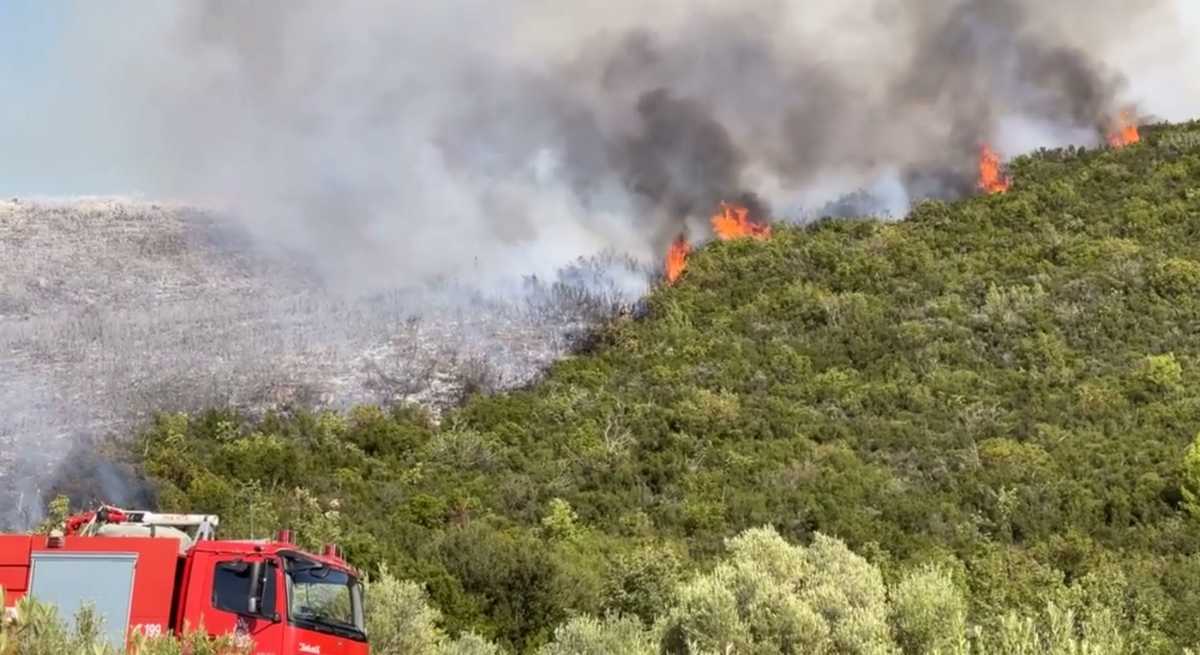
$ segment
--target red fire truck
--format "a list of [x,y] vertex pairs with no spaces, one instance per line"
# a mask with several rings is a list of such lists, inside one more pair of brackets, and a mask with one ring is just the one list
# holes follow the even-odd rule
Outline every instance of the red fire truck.
[[292,543],[290,532],[281,530],[274,540],[230,541],[214,539],[219,520],[215,515],[188,515],[130,511],[107,506],[69,518],[63,530],[48,535],[0,535],[0,581],[5,609],[27,595],[57,607],[61,615],[70,617],[87,602],[103,617],[111,643],[124,643],[134,632],[151,636],[200,629],[215,635],[232,633],[253,641],[255,653],[277,655],[367,655],[368,649],[364,623],[363,593],[356,572],[341,557],[336,546],[328,545],[320,555],[304,552]]

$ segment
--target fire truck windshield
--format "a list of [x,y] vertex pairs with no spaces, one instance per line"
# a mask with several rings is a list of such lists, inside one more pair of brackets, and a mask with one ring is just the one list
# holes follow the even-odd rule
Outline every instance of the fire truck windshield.
[[289,621],[298,627],[331,633],[357,640],[366,640],[363,616],[362,590],[357,580],[348,573],[302,557],[285,556]]

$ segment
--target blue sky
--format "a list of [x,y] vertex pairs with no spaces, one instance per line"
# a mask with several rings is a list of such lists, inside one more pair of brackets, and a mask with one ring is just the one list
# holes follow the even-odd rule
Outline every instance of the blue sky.
[[0,0],[0,92],[0,193],[13,193],[21,189],[30,189],[36,193],[71,193],[72,189],[60,188],[40,165],[31,166],[24,154],[33,150],[30,142],[38,136],[17,127],[44,124],[35,114],[45,112],[61,94],[62,85],[67,82],[55,62],[72,8],[71,2],[63,0]]
[[[138,0],[0,0],[0,198],[14,196],[59,196],[120,194],[139,191],[130,160],[134,152],[119,141],[121,130],[115,128],[113,93],[100,85],[113,83],[112,68],[119,65],[116,53],[129,51],[129,43],[137,43],[139,25],[129,17],[154,13],[149,0],[145,12],[134,7]],[[122,16],[122,22],[96,20],[110,13]]]
[[50,69],[49,64],[70,13],[70,4],[64,1],[52,0],[0,0],[0,78],[26,89],[36,89],[47,84],[47,74]]

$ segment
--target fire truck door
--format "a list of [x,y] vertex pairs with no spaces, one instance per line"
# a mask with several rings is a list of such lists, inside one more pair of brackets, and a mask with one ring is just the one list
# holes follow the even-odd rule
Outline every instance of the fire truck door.
[[204,624],[207,631],[214,634],[234,633],[240,637],[248,637],[254,640],[256,645],[255,652],[273,652],[281,635],[278,603],[279,593],[278,565],[272,560],[251,561],[235,558],[216,561],[213,569],[211,609],[204,613]]

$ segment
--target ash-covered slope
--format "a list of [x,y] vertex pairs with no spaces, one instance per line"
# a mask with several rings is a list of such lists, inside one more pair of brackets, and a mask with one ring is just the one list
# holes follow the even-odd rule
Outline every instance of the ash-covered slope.
[[[188,208],[117,199],[54,202],[13,199],[0,203],[0,372],[0,498],[15,492],[15,506],[28,506],[45,468],[65,452],[71,438],[124,430],[155,412],[230,405],[253,409],[296,402],[308,406],[343,407],[353,403],[415,401],[438,411],[468,390],[520,385],[566,351],[573,334],[618,301],[615,287],[607,286],[598,261],[585,262],[552,284],[531,280],[508,296],[490,298],[451,281],[438,288],[410,289],[355,296],[328,290],[293,257],[258,250],[218,219]],[[636,275],[631,264],[609,259],[606,264]]]

